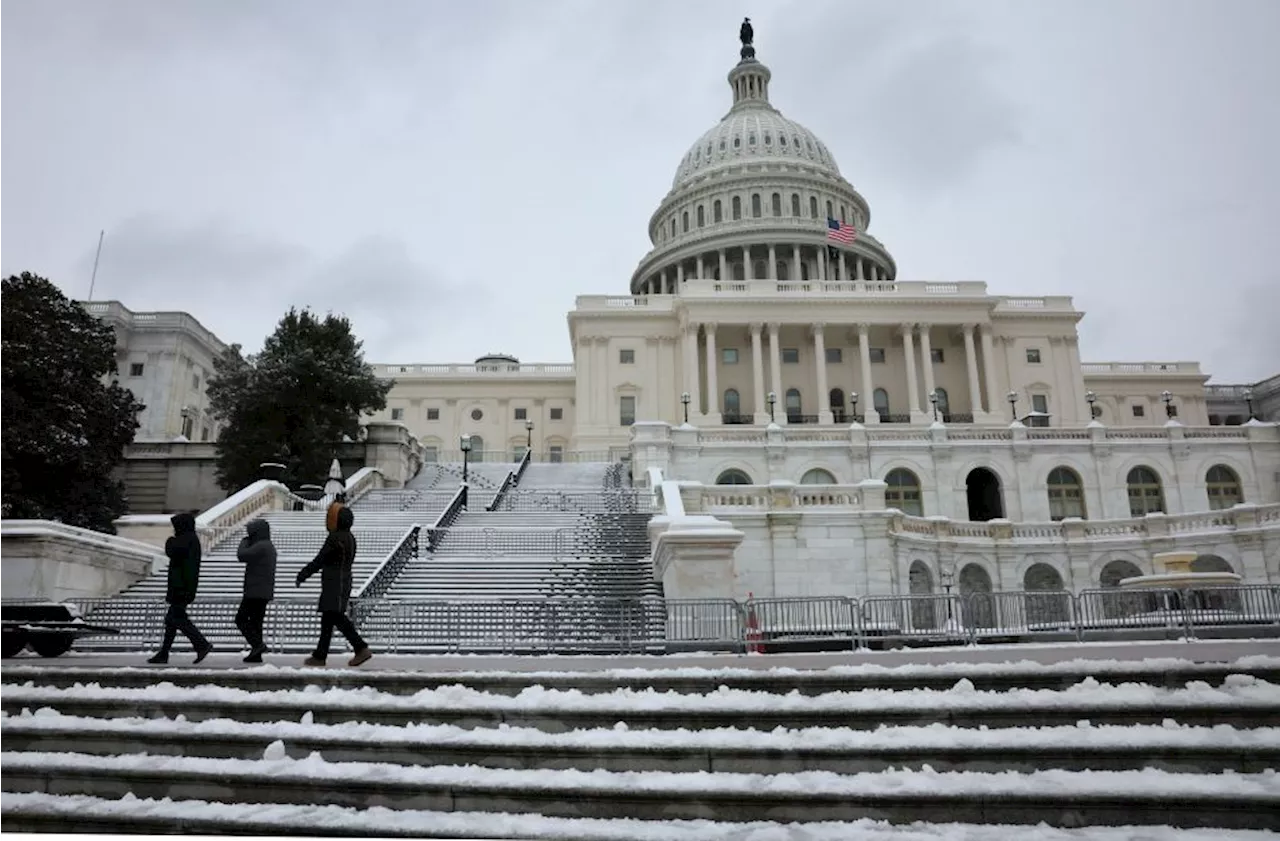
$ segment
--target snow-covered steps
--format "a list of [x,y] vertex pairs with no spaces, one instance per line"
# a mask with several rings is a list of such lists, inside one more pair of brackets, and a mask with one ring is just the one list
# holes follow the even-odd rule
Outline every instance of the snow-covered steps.
[[[282,668],[72,668],[15,664],[3,672],[0,769],[5,830],[95,827],[114,832],[245,831],[256,815],[280,815],[270,833],[353,833],[342,809],[392,810],[362,831],[441,838],[469,812],[490,817],[481,834],[531,838],[718,838],[725,824],[758,823],[762,838],[864,837],[853,826],[898,832],[867,819],[1021,825],[1020,841],[1049,837],[1037,824],[1071,827],[1138,825],[1226,829],[1280,829],[1280,689],[1275,658],[1255,655],[1231,662],[959,663],[891,668],[863,665],[824,670],[659,668],[592,672],[417,673],[385,669],[398,658],[380,657],[381,671]],[[862,822],[828,837],[821,821]],[[1117,837],[1177,838],[1158,828]],[[959,838],[1006,838],[972,826]],[[942,828],[908,838],[950,838]],[[454,823],[429,821],[436,812],[449,812]],[[804,823],[804,828],[764,825],[771,821]]]
[[279,835],[446,838],[557,839],[561,841],[1119,841],[1274,841],[1273,834],[1248,830],[1103,827],[1068,829],[1040,826],[913,822],[906,826],[868,819],[851,822],[809,822],[802,825],[768,822],[556,818],[533,814],[497,814],[484,812],[399,810],[382,807],[356,808],[326,805],[291,805],[232,804],[197,800],[144,799],[131,796],[117,800],[87,796],[7,793],[2,804],[5,828],[17,832],[174,833],[216,835]]
[[693,819],[711,816],[755,820],[855,820],[888,815],[900,819],[997,823],[1049,822],[1067,825],[1148,823],[1247,829],[1280,829],[1280,776],[1274,774],[1173,774],[1162,771],[1036,771],[1024,774],[893,770],[876,773],[835,774],[822,771],[766,774],[489,769],[470,766],[405,766],[392,763],[332,762],[317,753],[300,760],[287,756],[283,743],[274,743],[256,760],[145,755],[101,756],[79,753],[27,753],[6,751],[0,755],[6,792],[161,798],[174,796],[268,804],[319,803],[353,807],[384,805],[402,809],[535,813],[557,817]]

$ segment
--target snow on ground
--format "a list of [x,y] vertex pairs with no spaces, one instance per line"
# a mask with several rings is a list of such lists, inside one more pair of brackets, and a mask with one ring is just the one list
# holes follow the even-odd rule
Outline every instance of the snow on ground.
[[[1148,658],[1173,658],[1183,662],[1223,662],[1251,656],[1280,657],[1280,639],[1256,640],[1076,642],[943,647],[886,651],[857,651],[781,654],[741,654],[694,652],[663,655],[488,655],[466,654],[400,655],[375,651],[374,666],[402,671],[563,672],[603,672],[621,669],[648,671],[693,668],[763,670],[776,668],[813,669],[865,665],[892,667],[911,665],[947,665],[1031,661],[1046,664],[1079,659],[1132,661]],[[104,667],[141,666],[147,653],[72,653],[57,659],[58,666]],[[213,668],[242,668],[241,653],[215,653],[201,665]],[[267,662],[278,667],[299,667],[304,655],[267,655]],[[6,662],[53,665],[36,657],[24,657]]]
[[130,771],[157,774],[196,774],[217,777],[223,785],[255,785],[264,782],[321,782],[331,785],[380,783],[455,788],[478,786],[492,790],[561,790],[566,797],[644,792],[678,798],[681,794],[800,797],[810,795],[852,798],[869,796],[990,797],[1067,795],[1074,798],[1106,797],[1122,791],[1131,798],[1144,796],[1237,799],[1244,797],[1267,797],[1280,809],[1280,775],[1273,770],[1258,774],[1183,774],[1154,769],[1118,771],[1070,771],[1054,769],[1025,772],[938,772],[927,766],[918,771],[901,769],[845,774],[823,771],[770,774],[710,772],[623,771],[560,769],[515,770],[473,766],[403,766],[391,763],[327,762],[318,751],[296,761],[272,745],[259,760],[228,759],[137,754],[109,756],[63,752],[1,752],[0,763],[9,774],[29,769],[53,772],[68,766],[113,775]]
[[[420,671],[395,668],[362,669],[360,673],[389,677],[410,673],[415,679],[428,680],[498,679],[559,680],[587,677],[610,679],[661,679],[768,678],[813,675],[852,678],[966,676],[1044,676],[1086,673],[1101,676],[1140,669],[1154,671],[1183,669],[1191,665],[1202,665],[1203,661],[1172,657],[1136,659],[1099,659],[1077,658],[1044,663],[1033,660],[1015,660],[999,662],[951,662],[892,665],[865,663],[854,665],[829,664],[806,668],[770,664],[771,656],[751,659],[761,667],[753,668],[737,665],[714,668],[692,667],[613,668],[594,671],[538,670],[474,670]],[[228,670],[219,668],[173,667],[152,668],[126,665],[111,670],[130,674],[143,672],[161,678],[167,675],[207,676],[213,683]],[[56,671],[59,675],[99,674],[107,664],[63,666],[36,662],[9,667],[12,673],[23,675],[35,671]],[[1280,668],[1280,656],[1258,654],[1243,656],[1217,664],[1243,669]],[[238,673],[278,675],[282,672],[316,675],[333,672],[327,669],[279,667],[273,663],[234,670]]]
[[139,799],[129,795],[117,801],[85,796],[56,796],[39,793],[6,793],[0,808],[6,816],[30,813],[77,815],[88,819],[108,815],[186,820],[216,820],[270,834],[273,827],[343,829],[365,836],[392,835],[427,831],[465,837],[498,835],[508,838],[572,837],[578,841],[1087,841],[1277,841],[1273,833],[1221,829],[1185,830],[1162,827],[1091,827],[1074,830],[1047,827],[920,823],[900,826],[872,820],[794,824],[766,823],[726,823],[695,820],[658,821],[555,818],[532,814],[503,814],[396,810],[380,807],[361,809],[318,805],[224,804],[193,800]]
[[1213,704],[1225,708],[1245,708],[1274,705],[1280,701],[1280,686],[1244,674],[1229,675],[1220,688],[1195,680],[1183,688],[1170,689],[1138,683],[1103,684],[1090,676],[1065,689],[979,690],[965,677],[949,689],[862,689],[805,696],[796,689],[786,694],[724,687],[702,694],[623,688],[596,693],[531,686],[512,696],[489,693],[458,684],[423,689],[411,695],[392,694],[369,687],[338,687],[256,691],[213,685],[182,687],[166,682],[141,688],[105,687],[93,682],[66,688],[41,687],[32,681],[3,688],[5,701],[36,707],[64,700],[109,699],[132,705],[151,703],[219,704],[294,707],[305,704],[314,709],[377,709],[416,712],[471,709],[549,713],[562,712],[809,712],[884,713],[889,710],[971,711],[986,710],[1100,708],[1116,709],[1156,706],[1172,708]]
[[938,723],[924,726],[885,726],[869,731],[833,727],[767,730],[724,728],[701,730],[631,730],[624,725],[556,733],[502,724],[494,728],[469,729],[451,725],[412,724],[401,726],[348,722],[334,725],[291,722],[240,722],[229,719],[212,719],[194,722],[181,718],[124,718],[102,719],[63,715],[55,710],[44,708],[17,716],[0,714],[4,734],[97,732],[121,736],[136,734],[193,735],[210,738],[251,737],[270,740],[423,746],[424,751],[439,746],[489,748],[654,750],[658,749],[786,751],[813,750],[828,751],[1017,749],[1032,750],[1145,749],[1214,748],[1243,750],[1280,747],[1280,727],[1239,730],[1226,724],[1209,727],[1184,725],[1170,720],[1161,725],[1093,725],[1085,720],[1074,726],[999,728],[995,729],[952,727]]

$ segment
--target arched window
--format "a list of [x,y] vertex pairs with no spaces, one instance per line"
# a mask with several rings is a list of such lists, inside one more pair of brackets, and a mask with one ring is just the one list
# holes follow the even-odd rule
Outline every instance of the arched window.
[[713,204],[713,223],[719,223],[723,221],[722,206],[721,200],[716,199]]
[[1100,572],[1099,583],[1102,588],[1111,588],[1118,587],[1121,580],[1141,576],[1142,572],[1134,563],[1124,560],[1114,560],[1107,563]]
[[923,516],[920,482],[913,472],[904,468],[898,468],[893,470],[886,476],[885,481],[888,486],[886,490],[886,507],[898,509],[904,513],[916,516]]
[[876,388],[873,393],[873,407],[879,416],[881,421],[887,421],[890,414],[890,405],[888,392],[883,388]]
[[1191,568],[1192,573],[1235,573],[1230,564],[1220,556],[1212,554],[1200,554],[1192,561]]
[[791,198],[791,215],[798,218],[801,214],[801,206],[799,194],[793,194]]
[[689,216],[688,211],[682,211],[681,222],[682,232],[688,232],[689,228]]
[[827,199],[826,204],[826,212],[828,218],[834,218],[833,205],[831,201]]
[[[936,609],[937,603],[930,599],[911,600],[911,620],[913,629],[921,630],[936,629],[939,625],[940,612]],[[910,595],[931,595],[935,592],[932,572],[926,563],[920,560],[915,560],[910,565],[908,577]]]
[[797,422],[802,414],[802,402],[800,390],[793,388],[789,388],[785,394],[785,407],[789,422]]
[[735,389],[730,388],[724,392],[723,401],[723,413],[727,416],[731,416],[735,417],[740,415],[740,397],[739,392]]
[[734,196],[732,199],[732,219],[736,221],[741,219],[741,214],[742,210],[741,205],[741,196]]
[[696,213],[696,223],[698,228],[704,227],[705,223],[705,207],[701,204],[697,206]]
[[778,280],[785,281],[789,280],[789,269],[787,261],[783,260],[778,260],[775,267]]
[[832,411],[843,411],[845,399],[843,390],[839,388],[834,388],[829,391],[829,406]]
[[1034,563],[1024,572],[1023,589],[1027,591],[1058,591],[1064,589],[1064,583],[1061,575],[1055,567],[1045,563]]
[[950,414],[949,407],[949,395],[945,388],[935,386],[934,395],[937,399],[936,404],[937,410],[944,420],[948,419]]
[[832,485],[837,484],[835,477],[827,470],[820,468],[812,468],[801,477],[801,485]]
[[745,280],[745,267],[743,263],[735,263],[733,266],[733,279],[737,281],[741,281]]
[[840,206],[840,221],[843,222],[846,220],[846,206],[842,203]]
[[810,203],[810,214],[811,218],[818,219],[818,202],[817,197],[811,196],[809,201]]
[[800,264],[800,280],[807,281],[810,279],[809,270],[809,266],[807,262],[802,260]]
[[1243,502],[1243,498],[1239,479],[1235,472],[1225,465],[1218,464],[1210,468],[1206,475],[1206,487],[1210,510],[1220,510],[1230,508],[1239,503]]
[[773,216],[778,217],[782,215],[782,205],[780,193],[773,193],[771,199],[771,208]]
[[752,218],[760,218],[762,214],[762,208],[761,199],[759,194],[752,194],[751,198]]
[[1034,563],[1024,572],[1023,589],[1028,592],[1023,601],[1024,614],[1027,623],[1042,626],[1049,623],[1066,623],[1071,615],[1071,596],[1065,589],[1062,577],[1056,568],[1046,563]]
[[1072,469],[1060,466],[1053,469],[1049,474],[1047,482],[1047,491],[1051,521],[1061,521],[1068,517],[1077,517],[1082,519],[1086,518],[1082,483],[1078,474]]
[[671,235],[674,239],[677,233],[677,220],[673,217],[671,220]]
[[768,263],[764,260],[757,260],[753,262],[753,279],[762,279],[767,278],[768,270]]
[[1140,465],[1129,471],[1127,478],[1127,487],[1131,516],[1140,517],[1150,513],[1163,512],[1165,508],[1162,487],[1158,476],[1152,469]]
[[748,485],[753,484],[751,477],[743,471],[738,469],[729,469],[722,472],[717,478],[715,484],[720,485]]

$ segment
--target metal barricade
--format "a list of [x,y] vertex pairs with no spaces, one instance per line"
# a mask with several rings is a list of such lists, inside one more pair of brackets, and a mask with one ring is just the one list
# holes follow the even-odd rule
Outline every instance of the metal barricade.
[[665,631],[663,635],[667,650],[692,651],[716,650],[743,651],[745,647],[745,618],[742,605],[733,599],[698,599],[694,600],[654,600],[665,607]]
[[1077,639],[1076,605],[1072,593],[1064,591],[1008,591],[984,593],[970,593],[964,597],[963,621],[974,642],[990,641],[1013,642],[1030,639],[1062,641]]
[[969,644],[973,639],[965,623],[964,602],[958,594],[911,594],[899,596],[870,596],[862,598],[858,605],[860,634],[863,646],[870,646],[874,643],[902,644]]
[[844,597],[797,597],[783,598],[750,599],[743,606],[746,646],[748,651],[774,651],[790,647],[837,647],[856,648],[858,640],[856,602]]
[[1199,638],[1239,637],[1243,631],[1247,636],[1268,637],[1280,636],[1280,585],[1240,585],[1219,587],[1199,587],[1184,591],[1183,602],[1187,617],[1187,627],[1192,636]]
[[1188,621],[1181,591],[1170,588],[1150,588],[1134,589],[1107,588],[1084,590],[1076,597],[1079,639],[1083,640],[1164,639],[1186,638],[1189,634]]

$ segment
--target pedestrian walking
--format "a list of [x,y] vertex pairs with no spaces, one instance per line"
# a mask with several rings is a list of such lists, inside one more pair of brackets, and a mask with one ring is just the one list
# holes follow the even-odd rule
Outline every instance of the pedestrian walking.
[[372,653],[346,613],[353,581],[353,564],[357,550],[356,541],[351,531],[355,518],[350,508],[343,506],[336,514],[335,528],[329,532],[316,558],[297,573],[297,587],[317,572],[321,572],[321,593],[318,606],[321,617],[320,637],[314,652],[305,662],[305,666],[325,666],[334,629],[339,630],[353,647],[354,655],[349,662],[349,666],[358,666],[371,658]]
[[167,575],[166,600],[169,605],[164,622],[164,636],[160,650],[147,661],[153,664],[168,663],[169,653],[179,630],[187,637],[196,653],[194,663],[198,664],[206,658],[213,648],[190,619],[186,609],[196,598],[202,552],[194,515],[190,513],[179,513],[170,518],[175,534],[166,540],[165,553],[169,560]]
[[250,652],[242,661],[248,663],[263,663],[262,657],[268,650],[263,638],[263,627],[267,606],[274,596],[277,552],[271,540],[269,522],[256,518],[246,525],[246,535],[241,541],[237,549],[237,559],[245,565],[242,598],[235,619],[235,624],[250,646]]

